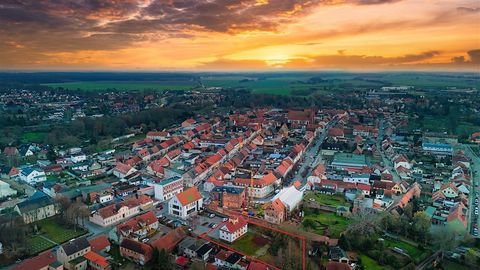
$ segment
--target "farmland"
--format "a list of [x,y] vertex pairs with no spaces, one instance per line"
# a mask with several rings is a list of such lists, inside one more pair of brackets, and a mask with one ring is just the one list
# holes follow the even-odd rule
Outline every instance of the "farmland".
[[70,90],[97,91],[110,91],[114,90],[127,91],[132,91],[151,90],[155,91],[176,90],[189,90],[195,87],[197,85],[192,81],[184,80],[186,81],[93,81],[85,82],[87,81],[56,83],[51,83],[43,84],[55,88],[61,88]]

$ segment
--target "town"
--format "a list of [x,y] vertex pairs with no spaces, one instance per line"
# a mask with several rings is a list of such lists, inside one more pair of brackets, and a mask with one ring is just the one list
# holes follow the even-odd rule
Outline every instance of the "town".
[[[109,148],[97,152],[82,145],[65,147],[43,143],[10,144],[2,150],[0,192],[0,262],[11,269],[135,269],[139,267],[149,269],[429,269],[442,262],[478,266],[480,251],[474,244],[478,236],[479,206],[480,132],[473,132],[467,138],[419,129],[407,129],[412,116],[403,111],[406,105],[415,101],[404,92],[409,88],[384,87],[381,91],[367,92],[360,98],[369,101],[361,108],[281,107],[264,106],[196,113],[160,131],[144,127],[110,140]],[[219,93],[198,93],[198,100],[214,100]],[[103,116],[85,115],[78,108],[72,118],[94,118]],[[138,112],[143,106],[122,113]],[[75,109],[77,103],[62,106]],[[58,97],[62,103],[70,99]],[[11,92],[4,99],[13,97]],[[13,103],[7,103],[9,111]]]

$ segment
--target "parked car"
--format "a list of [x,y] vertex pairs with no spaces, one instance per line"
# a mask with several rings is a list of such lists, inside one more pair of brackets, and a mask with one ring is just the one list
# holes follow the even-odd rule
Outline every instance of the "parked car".
[[213,217],[217,216],[213,213],[209,214],[210,219],[211,218],[215,218]]

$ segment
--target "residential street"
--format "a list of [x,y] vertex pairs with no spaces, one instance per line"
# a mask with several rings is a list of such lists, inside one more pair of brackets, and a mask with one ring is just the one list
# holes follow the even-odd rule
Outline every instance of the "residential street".
[[480,192],[479,186],[480,182],[480,159],[472,150],[468,145],[462,145],[466,155],[472,160],[470,170],[471,174],[471,178],[474,192],[471,192],[469,198],[469,203],[470,207],[469,215],[468,231],[473,234],[473,224],[478,224],[480,221],[479,215],[475,215],[475,207],[478,207],[479,204],[474,201],[477,193],[478,195]]

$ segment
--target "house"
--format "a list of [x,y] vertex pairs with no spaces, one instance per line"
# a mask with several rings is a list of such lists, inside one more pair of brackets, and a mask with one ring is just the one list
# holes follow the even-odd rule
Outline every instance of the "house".
[[20,175],[19,173],[20,180],[21,180],[31,185],[41,182],[43,182],[47,180],[46,175],[43,169],[40,168],[35,166],[28,166],[30,167],[25,167],[20,170]]
[[241,216],[235,216],[237,217],[232,217],[221,227],[219,231],[220,239],[228,242],[231,243],[242,236],[247,233],[248,227],[248,222]]
[[17,194],[17,191],[11,188],[9,184],[5,182],[1,181],[0,182],[0,199],[6,197],[12,196]]
[[278,177],[272,172],[269,173],[258,178],[254,177],[253,180],[253,185],[251,187],[252,179],[248,178],[235,178],[232,183],[237,186],[247,187],[247,196],[250,196],[254,198],[264,198],[269,195],[273,193],[275,188],[276,183],[279,181]]
[[91,250],[98,253],[105,252],[109,252],[111,247],[111,245],[106,235],[100,235],[92,239],[88,240],[91,247]]
[[21,155],[20,154],[19,150],[15,147],[5,147],[4,151],[3,152],[4,155],[8,157],[15,156]]
[[26,200],[17,204],[14,209],[23,219],[23,221],[27,224],[42,220],[46,218],[51,217],[57,214],[56,206],[54,200],[44,193],[39,191],[37,191],[30,197]]
[[192,187],[184,191],[174,195],[174,197],[169,201],[168,206],[168,211],[170,215],[174,215],[184,219],[188,218],[189,216],[196,215],[197,212],[203,208],[203,198],[202,196],[196,187]]
[[87,269],[87,265],[88,265],[87,261],[84,257],[84,255],[91,251],[91,246],[86,237],[82,237],[70,241],[62,245],[58,248],[56,253],[58,261],[63,264],[64,268],[70,270],[83,270]]
[[169,132],[165,131],[151,131],[147,133],[146,138],[157,141],[162,141],[167,140],[170,135]]
[[86,253],[83,257],[86,259],[88,267],[87,269],[96,270],[109,270],[111,269],[109,260],[105,257],[104,257],[93,251],[91,251]]
[[109,205],[102,208],[91,214],[89,220],[94,223],[103,227],[109,226],[114,224],[125,220],[137,214],[142,210],[150,209],[153,205],[153,202],[151,198],[145,195],[138,195],[135,197],[133,197],[119,203]]
[[442,156],[449,155],[453,155],[453,148],[450,144],[436,143],[422,143],[422,147],[423,151],[429,152],[433,154]]
[[216,186],[211,190],[212,200],[219,202],[219,207],[234,209],[238,209],[243,208],[246,199],[245,188],[241,187],[231,186]]
[[249,265],[244,265],[242,262],[242,255],[232,251],[223,250],[222,248],[215,256],[215,262],[214,264],[218,267],[224,267],[219,269],[242,269],[246,270],[248,266]]
[[52,250],[48,250],[34,257],[24,260],[19,263],[17,263],[13,266],[12,266],[11,270],[63,270],[63,264],[59,263],[55,255]]
[[188,236],[184,239],[178,244],[178,249],[180,254],[185,254],[187,257],[192,258],[196,258],[198,257],[204,260],[208,259],[208,256],[213,249],[208,243],[206,240],[202,239],[197,239]]
[[292,185],[287,188],[283,188],[280,192],[273,197],[273,200],[279,199],[283,204],[288,212],[292,211],[298,207],[303,198],[303,191],[299,191],[295,186]]
[[113,175],[121,179],[122,179],[136,172],[136,169],[126,164],[119,162],[118,162],[116,166],[113,170]]
[[329,260],[342,263],[350,263],[350,260],[346,252],[341,248],[337,246],[333,247],[331,247],[329,251]]
[[139,242],[131,239],[125,238],[120,245],[120,255],[123,257],[133,261],[141,265],[144,265],[150,261],[153,253],[153,249],[150,245]]
[[471,142],[474,143],[480,144],[480,132],[476,132],[472,134],[471,137]]
[[461,202],[460,202],[450,209],[450,210],[447,217],[447,226],[457,233],[462,234],[466,232],[468,224],[468,208]]
[[159,250],[159,251],[163,249],[167,252],[172,252],[175,248],[186,236],[187,235],[185,231],[182,227],[179,227],[169,232],[156,240],[152,243],[152,246]]
[[154,189],[155,199],[159,200],[161,202],[169,200],[177,194],[181,193],[183,190],[183,186],[184,182],[183,177],[179,176],[175,176],[155,182],[148,185],[153,185]]
[[280,199],[277,198],[270,203],[266,205],[266,207],[264,211],[264,218],[267,222],[277,224],[279,224],[285,221],[286,215],[286,210],[285,206]]
[[440,190],[446,198],[451,199],[457,198],[459,194],[459,191],[455,184],[451,182],[450,182],[443,184],[440,188]]
[[127,221],[117,225],[116,228],[116,233],[118,237],[118,242],[122,242],[123,237],[128,237],[136,240],[144,238],[150,234],[151,234],[157,230],[159,226],[158,220],[153,211],[149,211],[145,213],[130,219]]

